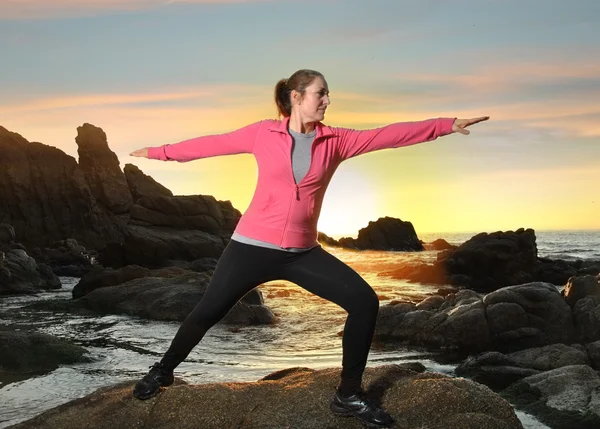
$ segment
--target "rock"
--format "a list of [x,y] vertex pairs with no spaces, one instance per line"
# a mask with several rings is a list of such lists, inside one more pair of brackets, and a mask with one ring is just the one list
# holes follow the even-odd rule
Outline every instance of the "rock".
[[[204,273],[185,272],[175,276],[136,278],[114,286],[97,287],[74,302],[79,305],[97,312],[112,314],[125,314],[155,320],[172,320],[183,321],[201,299],[211,278]],[[221,322],[232,324],[267,324],[274,323],[275,317],[269,308],[256,302],[263,302],[261,297],[255,297],[261,292],[255,288],[239,301],[224,318]],[[132,268],[131,272],[123,272],[113,275],[109,273],[103,280],[109,282],[117,278],[125,278],[129,275],[135,276],[136,270]]]
[[[148,267],[154,267],[157,263],[164,264],[165,260],[191,256],[191,261],[203,257],[218,257],[242,214],[227,201],[217,201],[211,196],[174,196],[165,188],[133,166],[126,168],[128,177],[120,170],[119,161],[108,145],[105,132],[89,123],[78,128],[77,142],[80,163],[56,148],[39,143],[29,142],[17,134],[0,127],[0,201],[7,202],[0,207],[0,218],[15,230],[2,229],[2,237],[8,240],[16,236],[25,248],[47,247],[58,240],[74,239],[86,249],[102,251],[103,265],[118,268],[132,263],[147,266],[141,258],[149,255]],[[63,258],[60,268],[48,261],[40,261],[51,266],[56,273],[83,274],[90,265],[78,265],[76,252],[72,254],[68,246],[65,253],[60,247],[52,255]],[[152,244],[154,240],[161,241],[159,256],[153,256],[151,250],[136,247]],[[183,244],[185,248],[181,252],[172,251]],[[127,254],[132,248],[135,253],[128,259]],[[198,250],[194,252],[193,245],[199,245]],[[76,259],[68,263],[64,258]],[[140,228],[154,229],[155,233]]]
[[520,366],[518,362],[510,357],[498,352],[493,351],[483,353],[479,355],[470,357],[456,367],[455,374],[462,377],[467,377],[477,382],[482,383],[494,389],[502,389],[525,377],[541,372],[538,370]]
[[75,139],[78,145],[79,167],[83,174],[94,198],[110,211],[115,214],[127,213],[132,205],[133,199],[124,174],[121,170],[119,161],[115,153],[111,151],[108,145],[107,137],[103,130],[90,124],[86,123],[76,129],[78,134]]
[[111,212],[94,198],[85,176],[74,158],[56,148],[39,143],[29,142],[17,134],[0,127],[0,151],[3,155],[0,159],[0,201],[7,202],[0,207],[0,218],[12,225],[18,240],[27,247],[46,246],[56,240],[73,237],[91,248],[96,248],[109,241],[118,240],[121,235],[120,228],[125,222],[113,219]]
[[535,369],[541,371],[547,371],[565,366],[576,365],[589,365],[590,363],[587,353],[583,348],[579,348],[558,343],[542,347],[527,349],[515,352],[509,354],[508,357],[516,362],[517,366]]
[[418,251],[425,250],[417,235],[411,222],[405,222],[399,219],[388,217],[383,217],[374,222],[369,222],[368,226],[359,230],[357,239],[345,237],[340,239],[338,242],[341,246],[351,248],[362,250],[384,250],[407,251]]
[[456,276],[451,283],[456,286],[461,286],[481,292],[489,292],[505,286],[515,285],[530,282],[534,279],[537,256],[537,250],[535,232],[531,229],[526,230],[522,228],[514,232],[510,231],[506,232],[480,233],[461,245],[446,258],[438,263],[442,263],[449,277]]
[[28,373],[52,371],[62,365],[89,361],[85,349],[66,340],[42,333],[17,330],[12,328],[0,328],[0,372],[21,373]]
[[600,296],[596,295],[589,295],[584,298],[578,300],[573,309],[573,317],[577,331],[578,341],[582,343],[592,342],[600,339]]
[[589,429],[600,427],[600,397],[598,393],[600,389],[600,378],[597,371],[586,365],[574,365],[559,368],[527,377],[507,388],[502,394],[520,409],[534,415],[541,421],[554,429],[580,428]]
[[[362,427],[358,420],[336,417],[328,409],[340,372],[336,369],[313,370],[305,368],[291,368],[273,373],[256,382],[248,383],[216,383],[200,385],[178,385],[170,387],[154,398],[143,402],[134,399],[130,393],[134,382],[127,382],[99,390],[85,398],[77,399],[15,426],[14,429],[48,429],[52,428],[71,429],[114,429],[126,421],[131,429],[173,428],[182,429],[200,428],[205,429],[239,428],[250,429],[312,429],[316,428],[345,429]],[[428,428],[477,429],[523,429],[510,404],[484,386],[462,379],[453,379],[440,374],[418,373],[391,365],[366,369],[364,383],[370,397],[397,419],[397,426],[407,429]],[[431,412],[431,404],[435,404],[435,412]]]
[[570,277],[562,293],[567,303],[573,308],[577,302],[577,301],[588,296],[600,296],[600,275],[595,276],[591,275],[585,275],[587,276]]
[[33,294],[44,290],[55,289],[59,289],[61,286],[60,280],[54,275],[49,267],[43,264],[39,264],[23,250],[19,249],[15,249],[10,251],[4,255],[4,260],[0,269],[0,295],[21,294]]
[[427,298],[422,301],[418,304],[416,305],[416,309],[423,310],[435,310],[439,308],[445,301],[445,299],[441,296],[434,295]]
[[321,243],[327,245],[327,246],[340,247],[340,246],[339,242],[331,237],[330,237],[324,233],[319,231],[317,239],[319,243]]
[[430,243],[424,243],[424,246],[425,250],[435,250],[439,251],[446,250],[453,250],[457,248],[458,247],[449,243],[445,240],[440,238]]
[[487,318],[491,335],[491,340],[496,350],[512,351],[558,343],[571,343],[575,337],[575,332],[572,315],[569,307],[562,298],[556,287],[550,284],[538,282],[506,287],[486,295],[483,300],[486,307]]
[[59,240],[51,243],[50,247],[32,249],[32,256],[40,263],[48,264],[56,275],[77,277],[81,277],[91,270],[92,264],[93,252],[88,251],[85,247],[81,245],[73,238],[63,240]]
[[[92,270],[82,277],[72,290],[72,295],[74,299],[80,298],[94,290],[100,287],[107,287],[121,284],[133,279],[147,277],[153,275],[161,278],[163,276],[158,274],[158,270],[153,272],[151,270],[135,265],[129,265],[117,270],[110,268],[107,269],[100,265],[95,265]],[[183,274],[183,270],[177,268],[176,273],[170,276]]]
[[131,225],[129,229],[129,233],[123,244],[114,243],[100,250],[98,260],[100,264],[106,267],[121,268],[127,265],[138,265],[153,268],[165,267],[170,260],[176,260],[193,261],[204,257],[219,258],[225,247],[224,239],[218,236],[197,230],[177,230],[169,228],[154,228]]
[[383,340],[406,341],[412,344],[438,348],[459,349],[466,352],[479,352],[493,350],[508,352],[559,343],[570,343],[577,340],[576,333],[570,308],[553,285],[541,283],[530,283],[502,288],[483,297],[475,291],[465,289],[455,293],[450,293],[444,297],[429,298],[416,305],[385,305],[380,308],[375,332],[375,336]]
[[600,370],[600,340],[585,345],[588,353],[589,358],[591,362],[591,366],[598,370]]
[[4,223],[0,223],[0,244],[8,245],[9,244],[15,240],[15,233],[14,229],[11,225]]
[[155,181],[152,177],[145,174],[136,166],[132,164],[125,164],[124,172],[127,183],[134,200],[137,200],[144,196],[161,196],[172,197],[173,195],[171,191],[159,183]]

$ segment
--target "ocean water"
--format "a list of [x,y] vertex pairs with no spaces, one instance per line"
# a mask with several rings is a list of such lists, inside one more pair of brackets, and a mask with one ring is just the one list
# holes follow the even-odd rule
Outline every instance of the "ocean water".
[[[0,376],[0,428],[28,419],[46,410],[91,393],[101,387],[143,376],[151,364],[160,359],[178,328],[180,323],[152,321],[122,315],[88,316],[24,309],[25,304],[46,299],[69,299],[77,278],[62,277],[62,290],[41,293],[35,296],[16,296],[0,298],[0,324],[21,326],[69,339],[85,347],[93,359],[90,363],[64,366],[47,374],[26,378]],[[273,281],[260,286],[266,303],[278,318],[278,323],[270,326],[214,326],[176,371],[176,375],[191,383],[230,381],[254,381],[274,371],[295,366],[307,366],[315,369],[341,366],[341,339],[346,313],[334,304],[313,295],[296,285],[285,281]],[[408,252],[352,251],[343,249],[325,248],[360,273],[377,292],[383,305],[394,299],[420,300],[437,290],[437,285],[412,284],[377,275],[408,261],[432,262],[438,252]],[[600,259],[600,231],[542,232],[536,232],[539,256],[564,259]],[[427,369],[452,376],[455,365],[429,351],[373,342],[367,366],[417,361],[425,365]],[[426,243],[442,237],[452,244],[460,244],[475,234],[441,234],[419,234]],[[520,412],[519,416],[525,427],[541,429],[546,427],[532,417]]]

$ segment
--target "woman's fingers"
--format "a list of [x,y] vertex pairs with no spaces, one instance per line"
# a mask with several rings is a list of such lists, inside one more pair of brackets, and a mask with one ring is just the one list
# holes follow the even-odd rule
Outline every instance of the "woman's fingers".
[[464,135],[469,135],[470,131],[464,129],[469,126],[489,119],[489,115],[470,119],[456,119],[453,125],[453,131],[458,132]]
[[475,118],[471,119],[465,121],[467,121],[466,125],[464,125],[465,127],[468,126],[484,121],[488,120],[489,118],[489,116],[484,116],[482,117]]
[[143,157],[148,157],[148,150],[147,148],[143,148],[141,149],[135,150],[129,154],[130,156]]

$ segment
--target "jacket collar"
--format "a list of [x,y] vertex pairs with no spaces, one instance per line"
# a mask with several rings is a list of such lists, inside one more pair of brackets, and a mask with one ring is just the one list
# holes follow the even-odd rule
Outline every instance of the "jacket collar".
[[[328,126],[323,124],[320,122],[316,122],[315,126],[316,132],[315,140],[321,137],[326,137],[334,135],[333,131]],[[288,128],[290,117],[287,117],[282,120],[277,122],[267,129],[270,131],[278,132],[286,134],[288,133]]]

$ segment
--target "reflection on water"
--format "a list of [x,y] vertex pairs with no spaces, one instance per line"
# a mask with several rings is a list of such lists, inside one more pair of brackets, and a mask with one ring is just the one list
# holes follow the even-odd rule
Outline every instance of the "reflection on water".
[[[70,299],[72,289],[79,279],[62,277],[62,290],[42,293],[36,296],[21,296],[7,297],[0,299],[0,324],[21,326],[71,340],[87,349],[94,361],[60,368],[50,373],[24,379],[17,376],[0,378],[0,428],[33,417],[41,412],[90,393],[101,387],[127,380],[134,380],[145,374],[149,366],[160,358],[168,347],[179,326],[179,322],[150,321],[123,315],[87,315],[22,308],[25,304],[48,299]],[[311,294],[291,283],[283,281],[272,281],[261,286],[265,301],[278,318],[278,323],[270,326],[244,326],[218,325],[213,327],[184,363],[177,368],[176,374],[191,383],[231,381],[255,381],[276,370],[298,366],[315,368],[341,367],[341,336],[346,316],[345,311],[336,305]],[[401,263],[420,261],[433,262],[437,252],[404,253],[400,252],[356,252],[338,249],[327,249],[359,272],[375,289],[384,304],[396,298],[417,301],[437,290],[438,286],[419,285],[377,276],[378,272],[395,268]],[[431,353],[394,345],[373,343],[367,366],[418,361],[430,370],[452,375],[455,364],[442,362]]]

